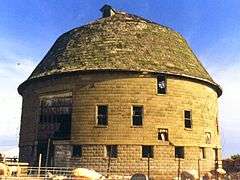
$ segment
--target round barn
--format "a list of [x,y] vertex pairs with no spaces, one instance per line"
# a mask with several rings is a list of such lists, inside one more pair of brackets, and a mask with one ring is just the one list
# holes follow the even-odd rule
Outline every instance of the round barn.
[[42,163],[47,166],[78,167],[90,168],[102,173],[131,175],[135,173],[151,174],[149,176],[169,179],[184,171],[195,171],[201,174],[215,169],[221,166],[221,148],[218,119],[218,98],[222,93],[220,86],[215,83],[182,36],[172,29],[150,21],[138,16],[114,10],[111,6],[106,5],[101,8],[102,14],[101,18],[89,24],[70,30],[59,37],[43,59],[37,66],[28,79],[19,86],[18,91],[23,96],[20,138],[19,144],[20,150],[20,160],[28,162],[32,165],[37,165],[39,154],[42,154]]

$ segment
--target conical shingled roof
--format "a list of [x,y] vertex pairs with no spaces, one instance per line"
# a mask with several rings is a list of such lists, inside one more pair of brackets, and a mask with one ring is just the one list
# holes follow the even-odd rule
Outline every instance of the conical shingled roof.
[[137,16],[121,12],[114,11],[114,14],[108,17],[102,18],[82,27],[76,28],[60,36],[49,51],[30,76],[28,80],[55,74],[59,74],[69,72],[93,70],[113,70],[136,71],[159,72],[186,76],[195,78],[209,82],[216,85],[210,76],[190,48],[187,43],[181,35],[169,28],[152,22]]

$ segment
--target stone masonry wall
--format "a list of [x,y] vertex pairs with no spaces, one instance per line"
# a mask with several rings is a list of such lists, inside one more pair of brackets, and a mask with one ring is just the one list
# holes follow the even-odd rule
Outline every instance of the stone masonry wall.
[[[70,144],[74,144],[93,145],[93,144],[102,146],[108,144],[114,144],[121,145],[119,152],[125,152],[120,149],[129,146],[136,148],[141,147],[141,145],[152,145],[162,151],[162,147],[167,148],[164,152],[171,153],[165,157],[160,153],[159,157],[161,161],[154,160],[161,168],[162,160],[166,161],[170,160],[174,163],[176,161],[171,160],[173,146],[182,146],[187,147],[186,153],[190,153],[195,160],[185,159],[182,166],[185,167],[185,163],[194,164],[199,157],[199,147],[204,147],[212,151],[213,148],[221,148],[219,132],[217,132],[217,124],[216,122],[218,109],[217,94],[212,88],[199,82],[171,76],[167,76],[167,94],[163,95],[157,95],[156,84],[157,82],[156,75],[152,74],[131,73],[127,72],[103,73],[92,72],[73,76],[61,76],[34,82],[28,85],[23,92],[23,107],[20,138],[20,155],[28,152],[21,150],[24,145],[33,144],[37,141],[36,136],[37,123],[39,119],[38,115],[39,107],[39,97],[43,95],[49,95],[60,94],[66,92],[72,92],[73,102],[72,127]],[[131,109],[132,105],[142,105],[144,108],[144,115],[143,126],[136,128],[131,125]],[[100,104],[104,104],[108,105],[108,127],[100,127],[96,125],[96,106]],[[157,132],[158,128],[167,128],[169,132],[169,144],[163,143],[157,139]],[[191,110],[192,114],[192,129],[185,129],[183,114],[184,110]],[[205,168],[209,170],[213,169],[214,157],[214,153],[209,151],[209,160],[203,161]],[[211,132],[211,143],[206,145],[205,138],[205,132]],[[125,170],[134,171],[134,164],[130,160],[126,166]],[[86,167],[91,167],[90,158],[85,158],[85,163]],[[71,160],[69,165],[72,166],[77,161]],[[197,150],[191,150],[190,146],[196,149]],[[219,153],[219,159],[221,159],[221,153]],[[139,168],[137,163],[136,168]]]
[[[105,145],[82,145],[83,149],[83,157],[72,157],[72,148],[71,144],[65,144],[57,143],[55,146],[55,165],[62,167],[83,167],[93,169],[106,175],[108,167],[109,159],[106,155],[106,149]],[[118,145],[118,158],[111,158],[110,165],[110,174],[127,175],[131,175],[135,173],[142,173],[147,174],[148,168],[148,162],[147,158],[142,158],[142,153],[141,146],[137,145]],[[179,166],[178,164],[179,159],[175,158],[174,150],[174,146],[167,146],[156,145],[154,148],[154,158],[150,158],[150,175],[153,177],[157,177],[163,179],[171,179],[177,176]],[[211,154],[213,151],[212,149],[208,149],[206,153],[206,159],[201,159],[199,147],[185,147],[185,158],[180,160],[180,171],[196,170],[196,172],[200,171],[202,175],[210,169],[214,169],[214,161]]]

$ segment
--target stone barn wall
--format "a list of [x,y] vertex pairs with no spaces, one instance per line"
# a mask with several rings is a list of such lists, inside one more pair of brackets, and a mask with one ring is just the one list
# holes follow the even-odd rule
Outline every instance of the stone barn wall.
[[[28,85],[23,92],[23,109],[21,127],[20,150],[20,159],[31,162],[36,160],[36,150],[29,155],[29,147],[37,144],[38,140],[36,136],[39,117],[39,103],[41,96],[56,95],[71,92],[73,104],[72,117],[71,139],[66,141],[54,141],[55,150],[54,155],[54,165],[59,166],[78,166],[92,168],[102,172],[106,172],[108,159],[106,156],[106,150],[105,145],[118,145],[118,157],[111,160],[111,172],[121,173],[146,172],[147,159],[141,157],[141,145],[152,145],[154,150],[154,158],[150,159],[151,168],[151,172],[159,176],[163,175],[176,176],[178,162],[174,153],[174,146],[184,146],[185,155],[181,162],[181,169],[184,170],[194,169],[198,170],[199,166],[201,172],[208,171],[215,168],[215,157],[213,148],[221,149],[217,119],[218,113],[217,100],[218,96],[216,92],[208,85],[196,80],[167,75],[167,93],[163,95],[157,95],[157,80],[156,75],[150,73],[144,74],[140,73],[122,72],[109,73],[105,72],[76,74],[72,76],[63,76],[48,78],[41,80],[35,81]],[[96,105],[108,105],[108,125],[104,127],[97,126],[96,121]],[[143,126],[139,127],[132,126],[131,122],[132,114],[131,109],[133,105],[143,106]],[[188,110],[192,112],[192,128],[184,128],[184,110]],[[158,128],[168,129],[169,137],[169,141],[163,142],[158,139]],[[78,158],[72,156],[72,145],[82,145],[82,157]],[[206,158],[200,160],[200,147],[204,147]],[[211,133],[210,143],[206,143],[206,133]],[[218,154],[218,159],[221,160],[221,154],[219,149]]]

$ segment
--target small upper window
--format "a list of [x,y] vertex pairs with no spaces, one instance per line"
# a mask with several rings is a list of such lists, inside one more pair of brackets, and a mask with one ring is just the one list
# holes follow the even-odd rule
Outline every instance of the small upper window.
[[211,133],[209,132],[205,132],[205,143],[207,144],[211,144]]
[[133,111],[132,114],[132,125],[135,126],[142,126],[143,122],[143,107],[141,106],[133,106],[132,111]]
[[160,140],[164,142],[164,141],[168,141],[168,129],[158,129],[158,140]]
[[108,125],[108,107],[105,105],[101,105],[97,106],[97,125],[101,125],[106,126]]
[[175,149],[175,156],[176,158],[180,158],[184,159],[184,147],[182,146],[176,146]]
[[142,148],[142,157],[145,158],[149,158],[147,157],[152,158],[153,158],[153,146],[147,145],[143,145]]
[[72,148],[72,157],[82,157],[82,146],[80,145],[73,145]]
[[107,156],[111,158],[117,158],[118,151],[117,146],[118,145],[108,145],[106,146],[107,152]]
[[192,128],[192,118],[191,111],[185,110],[184,113],[184,118],[185,128]]
[[160,94],[166,94],[166,77],[164,75],[160,75],[158,76],[157,77],[157,93]]

